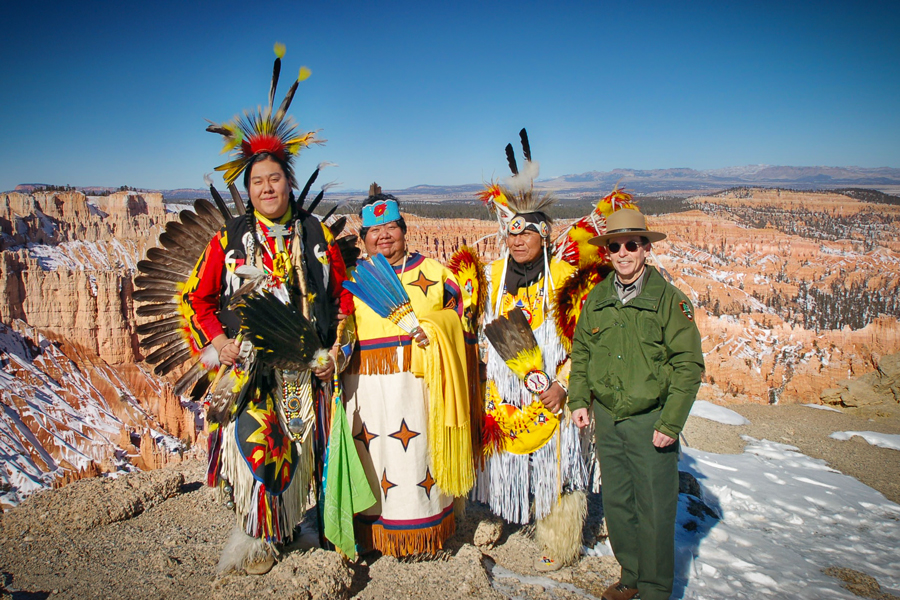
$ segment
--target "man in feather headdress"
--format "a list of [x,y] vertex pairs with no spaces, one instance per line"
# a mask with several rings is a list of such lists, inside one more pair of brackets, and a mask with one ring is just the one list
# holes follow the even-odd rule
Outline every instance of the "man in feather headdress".
[[[303,517],[314,473],[323,454],[335,353],[321,353],[317,362],[298,371],[284,371],[264,366],[249,340],[241,343],[240,297],[265,291],[265,297],[293,306],[311,325],[313,333],[307,340],[284,339],[282,344],[302,344],[328,349],[335,345],[339,320],[352,311],[352,297],[341,288],[347,272],[331,231],[295,199],[292,160],[301,149],[318,142],[313,132],[300,135],[286,113],[297,84],[292,87],[282,105],[274,112],[272,102],[284,47],[276,46],[277,59],[267,108],[222,125],[212,124],[207,130],[224,135],[227,149],[236,148],[233,160],[219,167],[230,187],[241,174],[250,200],[247,211],[227,221],[205,248],[183,289],[181,309],[193,347],[213,357],[209,362],[223,365],[210,393],[208,417],[210,433],[209,485],[219,485],[235,508],[239,523],[220,561],[219,571],[240,570],[257,574],[266,572],[275,563],[271,545],[291,541],[295,526]],[[279,340],[279,331],[291,324],[274,322],[267,324],[267,337]],[[309,74],[302,69],[298,82]]]
[[551,220],[546,211],[554,200],[551,194],[540,195],[532,186],[539,167],[532,159],[525,129],[520,132],[526,163],[520,172],[510,144],[505,150],[513,176],[502,185],[492,184],[480,195],[497,214],[507,253],[486,268],[488,295],[484,322],[486,327],[518,310],[523,314],[530,330],[527,335],[538,345],[537,363],[526,368],[503,356],[493,341],[487,345],[487,376],[482,437],[486,459],[476,485],[476,498],[488,504],[493,512],[510,522],[528,523],[532,515],[537,519],[536,536],[543,553],[534,559],[537,571],[552,571],[575,561],[581,552],[582,527],[586,511],[587,472],[582,454],[582,439],[566,408],[568,356],[555,324],[553,293],[576,271],[574,266],[550,256]]
[[604,600],[629,600],[639,596],[645,600],[667,600],[672,592],[674,577],[674,533],[679,486],[678,467],[678,439],[698,390],[704,365],[699,333],[688,298],[645,261],[653,242],[666,238],[664,233],[648,231],[643,214],[632,208],[621,208],[607,217],[607,233],[593,238],[590,243],[607,248],[616,275],[601,282],[589,293],[574,333],[570,382],[570,404],[576,424],[585,428],[590,422],[588,407],[593,403],[596,447],[603,478],[602,499],[612,548],[621,567],[621,580],[603,592]]

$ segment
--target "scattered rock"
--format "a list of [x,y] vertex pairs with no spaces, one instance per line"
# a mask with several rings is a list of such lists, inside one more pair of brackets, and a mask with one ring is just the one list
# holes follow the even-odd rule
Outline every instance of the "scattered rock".
[[839,567],[829,567],[823,570],[825,574],[845,582],[842,586],[858,596],[878,600],[900,600],[900,597],[886,592],[882,592],[879,584],[874,578],[862,572],[847,568]]
[[497,517],[490,517],[479,522],[476,528],[473,541],[474,545],[484,550],[492,548],[499,539],[503,531],[503,520]]

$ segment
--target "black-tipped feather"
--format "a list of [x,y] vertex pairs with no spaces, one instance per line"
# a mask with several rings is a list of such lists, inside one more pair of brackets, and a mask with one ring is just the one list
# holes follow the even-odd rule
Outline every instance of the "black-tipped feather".
[[353,235],[348,235],[336,240],[344,263],[348,269],[355,266],[361,254],[361,251],[357,245],[357,236]]
[[232,218],[231,213],[224,200],[216,188],[212,185],[210,185],[210,192],[212,196],[216,206],[221,214],[226,221]]
[[156,263],[150,260],[142,260],[137,263],[138,271],[152,278],[165,279],[174,282],[183,282],[186,278],[186,274],[182,273],[182,269],[174,269],[169,266],[164,266]]
[[186,393],[188,389],[193,387],[200,379],[208,374],[208,369],[204,367],[201,361],[197,360],[188,371],[185,372],[179,379],[174,386],[173,390],[176,395],[182,395]]
[[156,316],[169,315],[179,310],[179,302],[171,302],[139,306],[135,311],[137,316]]
[[527,135],[526,129],[522,128],[519,133],[520,138],[523,150],[524,158],[526,162],[530,162],[532,160],[531,155],[531,151],[530,146]]
[[274,116],[274,121],[276,124],[280,122],[289,108],[296,91],[299,84],[299,80],[296,80],[289,89],[286,95]]
[[338,238],[343,231],[346,225],[347,220],[345,216],[341,216],[329,225],[328,226],[331,233],[334,238]]
[[302,208],[311,187],[316,180],[318,175],[321,169],[317,167],[313,172],[307,181],[298,198],[297,201],[298,208]]
[[316,352],[321,348],[321,343],[311,323],[292,305],[285,305],[267,291],[260,294],[248,296],[243,304],[236,308],[242,320],[242,329],[245,333],[245,339],[251,340],[257,350],[257,361],[281,368],[302,369],[306,368]]
[[492,345],[504,361],[512,360],[524,350],[534,348],[537,344],[534,335],[526,318],[520,309],[516,308],[508,312],[507,317],[499,317],[485,326],[485,333]]
[[185,213],[190,214],[200,222],[205,223],[208,228],[213,232],[217,232],[226,221],[215,206],[207,200],[203,199],[197,199],[194,204],[194,212],[188,211],[183,211],[180,213],[181,221],[185,223]]
[[506,144],[505,150],[510,170],[514,175],[518,174],[518,169],[513,149],[511,144]]
[[312,213],[321,201],[323,198],[325,189],[322,189],[310,205],[308,209],[307,209],[309,213]]
[[168,290],[162,290],[150,288],[146,289],[135,290],[132,295],[134,300],[140,302],[166,302],[175,298],[175,293]]
[[182,364],[190,358],[192,354],[191,348],[185,344],[181,351],[173,355],[154,368],[154,373],[161,376],[167,374]]
[[153,277],[145,275],[139,275],[134,278],[134,284],[139,288],[150,288],[160,290],[164,289],[170,291],[173,296],[177,292],[180,284],[177,282],[170,279]]
[[182,238],[188,240],[192,248],[198,248],[202,250],[207,245],[211,238],[212,234],[207,227],[201,225],[199,220],[194,216],[193,219],[189,219],[182,222],[174,221],[169,222],[166,226],[166,231],[170,236]]
[[140,343],[141,348],[148,349],[161,344],[166,344],[172,341],[184,339],[184,334],[179,330],[174,331],[162,331],[148,336],[141,340]]
[[174,315],[152,322],[139,325],[134,329],[138,335],[149,335],[157,332],[181,327],[181,315]]
[[241,215],[246,214],[247,210],[239,191],[232,181],[228,187],[235,205],[237,215]]
[[273,67],[273,72],[268,101],[268,106],[270,114],[273,106],[274,98],[280,74],[281,66],[281,57],[276,57]]
[[162,346],[150,354],[145,359],[147,363],[154,364],[158,364],[183,351],[184,350],[189,348],[182,342],[171,342]]
[[194,262],[188,259],[176,252],[171,252],[162,248],[154,247],[147,250],[147,258],[161,266],[167,266],[175,268],[185,269],[189,272],[193,269]]

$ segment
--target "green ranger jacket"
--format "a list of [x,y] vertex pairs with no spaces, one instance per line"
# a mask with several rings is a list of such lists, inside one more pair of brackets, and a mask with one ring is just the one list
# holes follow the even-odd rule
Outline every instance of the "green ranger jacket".
[[704,364],[699,331],[694,321],[693,307],[685,295],[663,278],[655,268],[648,265],[641,293],[623,306],[614,287],[614,274],[601,282],[587,296],[574,333],[567,406],[572,410],[589,407],[592,399],[618,420],[662,409],[654,429],[676,439],[683,427],[699,388]]

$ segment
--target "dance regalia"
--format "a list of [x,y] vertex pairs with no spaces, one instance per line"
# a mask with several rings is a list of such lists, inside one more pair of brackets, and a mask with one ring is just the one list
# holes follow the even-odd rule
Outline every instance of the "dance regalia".
[[[529,523],[533,497],[535,517],[539,520],[547,516],[563,492],[585,489],[587,476],[581,449],[581,437],[577,427],[567,415],[562,415],[557,423],[534,419],[526,428],[505,433],[515,439],[513,444],[507,443],[509,449],[490,453],[476,483],[476,499],[488,504],[493,512],[507,521],[519,523]],[[485,324],[517,307],[523,311],[529,321],[543,358],[543,371],[564,381],[568,364],[566,351],[558,334],[553,316],[554,304],[547,297],[549,291],[560,288],[576,269],[567,263],[553,259],[549,263],[552,284],[548,286],[544,275],[527,287],[520,288],[514,295],[505,286],[507,261],[502,259],[492,263],[486,270],[490,293],[484,320]],[[522,409],[521,419],[528,420],[527,408],[537,398],[510,369],[492,346],[487,344],[487,380],[485,388],[485,414],[489,420],[501,404]],[[528,452],[529,448],[539,446],[536,450]]]
[[[364,547],[397,557],[438,551],[455,529],[453,499],[436,484],[436,465],[432,447],[436,441],[429,438],[429,390],[421,368],[423,352],[400,327],[381,317],[359,299],[355,299],[355,314],[359,346],[343,376],[344,393],[348,399],[346,411],[358,452],[377,503],[357,516],[357,538]],[[459,286],[453,274],[439,263],[418,253],[410,253],[402,264],[393,267],[409,296],[414,312],[421,319],[433,316],[432,322],[445,330],[454,329],[461,372],[466,361],[460,318],[463,311]],[[456,374],[465,388],[465,372]]]
[[[230,418],[220,426],[210,422],[208,483],[233,488],[234,505],[243,530],[251,536],[279,544],[290,539],[305,510],[316,456],[323,452],[324,432],[328,432],[327,409],[331,395],[330,386],[318,381],[309,371],[287,372],[253,365],[253,355],[230,371],[234,391],[241,390]],[[236,338],[241,321],[229,307],[230,298],[247,282],[235,273],[242,266],[255,267],[260,280],[255,288],[267,290],[284,303],[293,303],[312,323],[325,349],[335,342],[338,310],[352,312],[352,297],[340,287],[347,274],[339,251],[329,231],[317,218],[304,212],[295,220],[290,211],[275,224],[258,213],[233,218],[209,243],[187,282],[182,297],[182,313],[187,322],[192,344],[201,349],[221,333]],[[281,229],[288,229],[288,235],[277,235]]]

